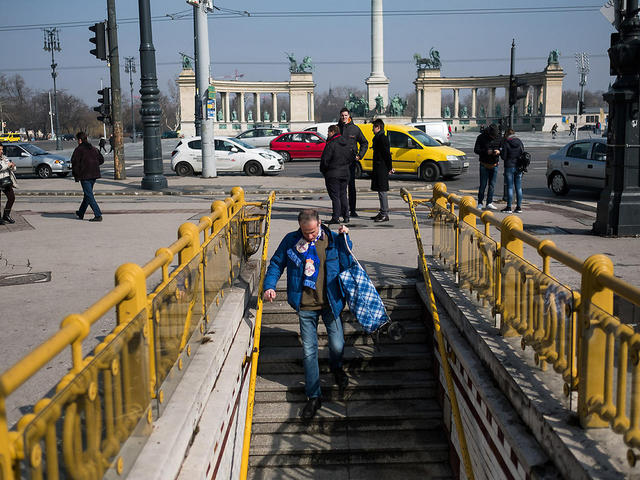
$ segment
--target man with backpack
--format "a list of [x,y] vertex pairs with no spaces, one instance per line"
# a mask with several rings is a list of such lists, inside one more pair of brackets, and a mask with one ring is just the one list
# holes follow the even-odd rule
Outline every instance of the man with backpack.
[[[504,180],[507,192],[507,206],[500,212],[517,214],[522,212],[522,176],[528,166],[529,154],[524,150],[524,146],[521,140],[515,136],[515,131],[509,127],[505,133],[500,155],[504,162]],[[514,187],[516,194],[516,208],[512,211],[512,206],[514,194]]]

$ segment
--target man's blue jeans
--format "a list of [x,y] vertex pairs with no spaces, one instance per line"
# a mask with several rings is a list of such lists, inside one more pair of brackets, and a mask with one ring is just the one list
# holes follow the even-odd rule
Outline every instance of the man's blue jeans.
[[342,324],[340,319],[335,318],[330,308],[326,308],[323,310],[299,310],[299,319],[300,329],[303,345],[303,362],[305,374],[305,393],[308,398],[315,398],[321,396],[319,367],[318,360],[318,343],[317,328],[320,315],[321,315],[328,333],[328,337],[330,353],[329,358],[331,370],[334,370],[342,367],[342,359],[344,347],[344,337]]
[[514,194],[514,188],[515,186],[516,200],[516,205],[519,209],[522,204],[522,184],[521,184],[523,172],[518,172],[516,167],[508,167],[510,168],[505,168],[504,173],[505,181],[507,192],[507,207],[511,207],[512,205]]
[[88,206],[91,206],[95,216],[98,217],[102,216],[101,211],[94,197],[93,191],[93,187],[95,183],[96,179],[92,179],[88,180],[80,180],[84,195],[82,202],[78,211],[80,217],[84,216]]
[[493,168],[488,168],[481,164],[480,165],[480,185],[478,193],[478,203],[483,203],[485,190],[488,183],[487,202],[485,203],[489,204],[493,202],[493,197],[495,185],[496,184],[498,167],[496,166]]

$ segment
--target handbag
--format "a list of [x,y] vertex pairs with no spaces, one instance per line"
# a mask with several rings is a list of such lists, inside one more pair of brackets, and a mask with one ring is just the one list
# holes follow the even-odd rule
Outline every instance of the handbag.
[[3,190],[13,185],[13,183],[11,177],[8,175],[1,178],[0,179],[0,189]]
[[347,303],[351,312],[367,334],[372,334],[388,323],[390,319],[387,313],[383,302],[376,289],[365,270],[359,263],[349,247],[345,234],[344,238],[347,249],[354,260],[350,266],[339,274],[340,282],[344,291]]

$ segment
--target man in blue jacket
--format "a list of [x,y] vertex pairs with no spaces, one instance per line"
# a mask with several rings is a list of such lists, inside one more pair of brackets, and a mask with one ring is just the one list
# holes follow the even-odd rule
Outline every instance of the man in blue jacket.
[[298,312],[300,329],[303,346],[303,362],[305,373],[305,392],[308,399],[301,415],[304,420],[310,420],[321,406],[320,375],[318,361],[318,342],[317,331],[318,321],[321,315],[327,330],[330,350],[329,361],[335,380],[341,391],[348,385],[348,379],[342,367],[342,359],[344,347],[344,337],[340,314],[346,304],[339,281],[339,273],[351,265],[351,258],[345,243],[348,227],[341,225],[338,233],[332,232],[329,228],[321,224],[317,210],[305,209],[298,214],[299,230],[286,234],[271,259],[264,281],[264,300],[272,302],[276,297],[276,284],[286,267],[287,273],[287,301]]

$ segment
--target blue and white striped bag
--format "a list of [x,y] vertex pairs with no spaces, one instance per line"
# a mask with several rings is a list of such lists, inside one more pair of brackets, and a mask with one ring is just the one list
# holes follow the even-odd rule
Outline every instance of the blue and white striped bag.
[[383,302],[375,287],[364,269],[359,263],[349,248],[346,235],[344,237],[347,248],[354,260],[351,266],[339,274],[341,284],[348,304],[351,312],[367,334],[373,333],[390,321]]

